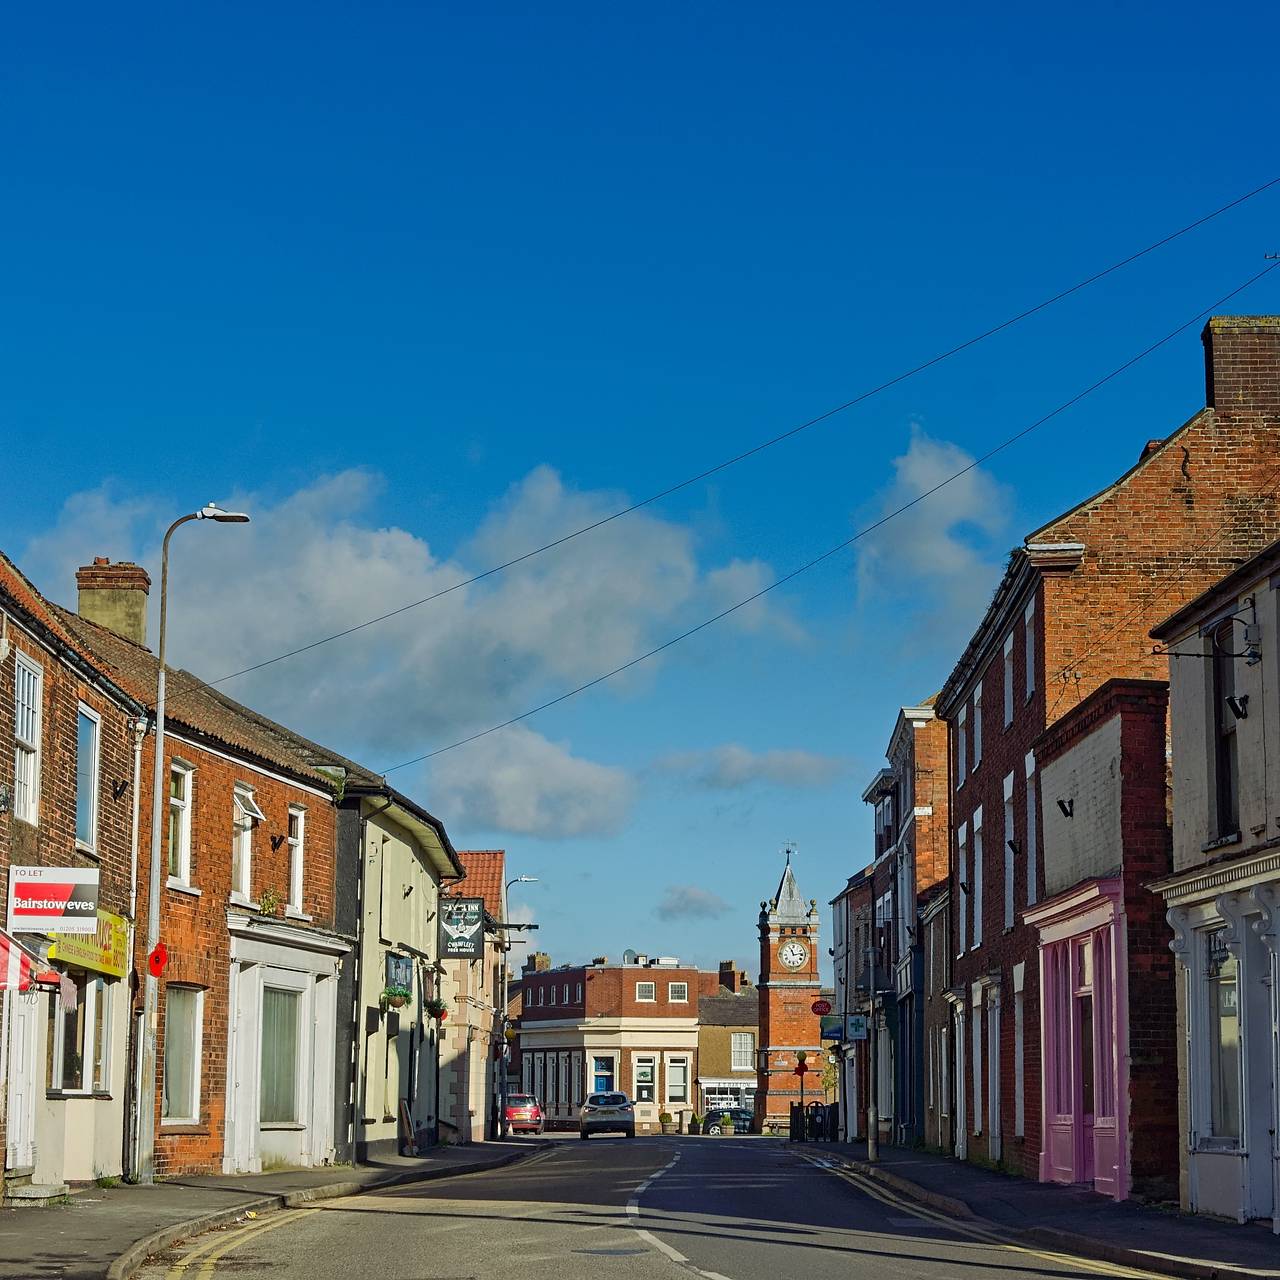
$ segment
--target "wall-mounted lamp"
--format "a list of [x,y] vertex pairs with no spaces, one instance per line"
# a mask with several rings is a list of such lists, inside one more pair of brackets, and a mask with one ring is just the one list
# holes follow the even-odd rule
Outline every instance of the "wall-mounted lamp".
[[1057,805],[1064,817],[1068,818],[1072,818],[1074,813],[1074,797],[1067,799],[1059,799],[1056,801]]
[[1236,720],[1247,719],[1248,711],[1249,694],[1242,695],[1227,695],[1226,700],[1227,704]]

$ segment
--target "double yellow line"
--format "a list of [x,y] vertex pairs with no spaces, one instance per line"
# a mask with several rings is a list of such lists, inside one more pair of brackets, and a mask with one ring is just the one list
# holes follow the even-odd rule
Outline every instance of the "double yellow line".
[[179,1260],[172,1265],[166,1274],[166,1280],[191,1280],[189,1272],[192,1267],[199,1268],[192,1273],[194,1280],[210,1280],[217,1262],[228,1252],[276,1228],[296,1222],[301,1218],[319,1212],[319,1207],[299,1210],[286,1210],[267,1219],[252,1222],[233,1231],[221,1233],[207,1243],[191,1249]]
[[1069,1254],[1032,1248],[1013,1242],[1008,1235],[978,1223],[950,1216],[894,1194],[870,1177],[833,1163],[801,1155],[810,1163],[833,1174],[879,1202],[927,1222],[943,1225],[949,1230],[975,1241],[1026,1256],[1122,1280],[1165,1280],[1155,1273]]

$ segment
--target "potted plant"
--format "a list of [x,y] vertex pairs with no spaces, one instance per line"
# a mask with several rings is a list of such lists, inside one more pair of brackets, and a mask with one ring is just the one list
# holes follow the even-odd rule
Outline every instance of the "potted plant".
[[697,1135],[701,1132],[703,1120],[703,1116],[695,1111],[689,1114],[688,1127],[687,1132],[691,1135]]
[[384,1007],[400,1008],[404,1006],[411,997],[411,991],[407,987],[392,984],[385,987],[382,993],[381,999]]
[[673,1116],[668,1112],[664,1110],[659,1115],[659,1123],[662,1134],[674,1134],[677,1130],[677,1125]]
[[734,1136],[735,1131],[734,1118],[732,1112],[726,1112],[719,1121],[719,1127],[722,1135]]
[[425,1002],[425,1010],[430,1017],[439,1021],[444,1021],[447,1017],[447,1008],[446,1003],[441,997],[432,997]]

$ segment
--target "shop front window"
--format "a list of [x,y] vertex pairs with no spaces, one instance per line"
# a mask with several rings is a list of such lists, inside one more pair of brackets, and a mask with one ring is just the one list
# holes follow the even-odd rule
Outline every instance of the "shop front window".
[[76,989],[75,1008],[65,1008],[57,996],[50,998],[46,1084],[49,1090],[78,1093],[105,1092],[110,1088],[110,1000],[114,985],[101,976],[73,971],[69,976]]
[[636,1057],[635,1074],[635,1101],[651,1103],[656,1100],[656,1060],[653,1056]]
[[1205,937],[1207,1029],[1211,1137],[1237,1144],[1240,1137],[1240,1033],[1237,976],[1237,960],[1226,947],[1224,929],[1210,931]]
[[612,1057],[606,1056],[593,1056],[593,1092],[610,1092],[614,1090],[614,1061]]

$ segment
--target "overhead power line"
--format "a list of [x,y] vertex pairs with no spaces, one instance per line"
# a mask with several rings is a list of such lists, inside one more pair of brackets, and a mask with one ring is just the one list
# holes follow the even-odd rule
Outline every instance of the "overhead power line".
[[566,544],[714,476],[863,403],[1031,317],[1197,229],[1279,184],[1280,175],[1270,180],[1040,302],[805,421],[629,505],[440,590],[294,648],[207,682],[216,686],[298,656],[412,611]]
[[746,607],[846,550],[875,530],[895,519],[1071,408],[1158,350],[1279,267],[1280,261],[1266,267],[1147,347],[1044,415],[1003,440],[941,481],[862,528],[853,535],[778,578],[766,586],[660,644],[620,665],[517,715],[442,747],[431,750],[382,770],[386,774],[435,758],[528,719],[593,688],[668,650]]

